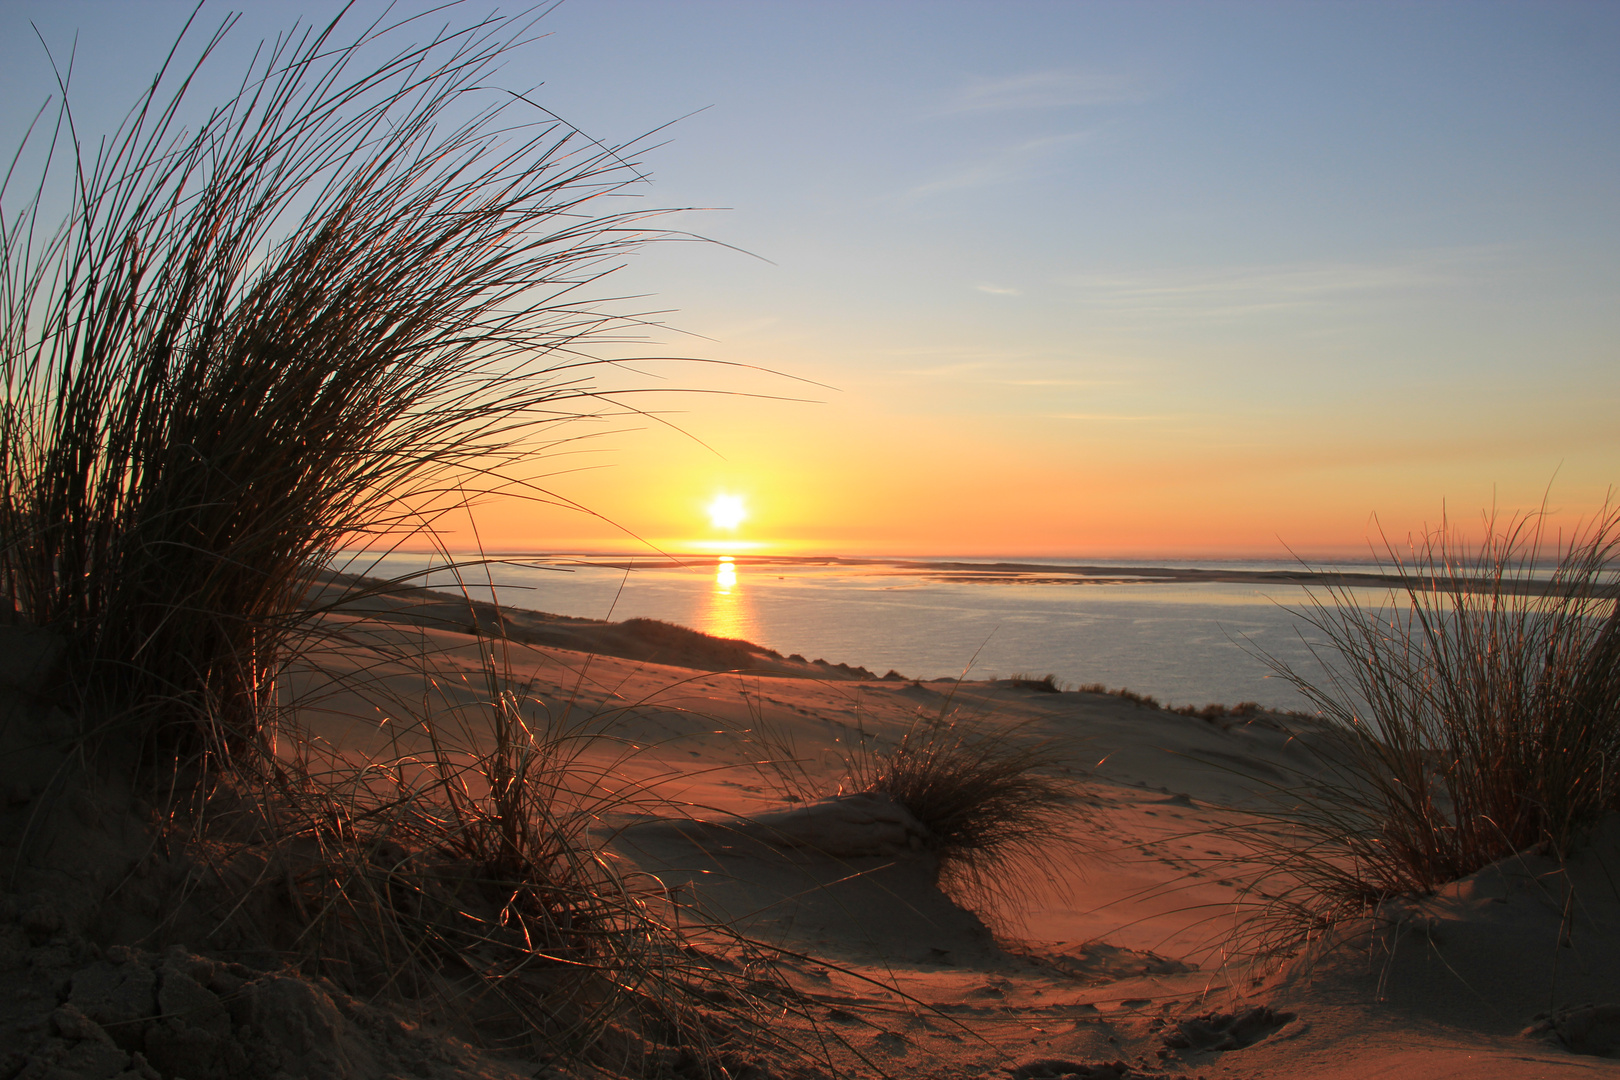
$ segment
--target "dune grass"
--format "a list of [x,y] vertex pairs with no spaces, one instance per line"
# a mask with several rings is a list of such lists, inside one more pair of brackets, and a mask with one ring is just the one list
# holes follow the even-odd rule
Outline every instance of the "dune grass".
[[1055,771],[1066,759],[1049,743],[1031,739],[1015,725],[1006,729],[946,716],[918,718],[893,746],[854,756],[849,766],[854,789],[883,794],[908,810],[926,829],[947,877],[979,889],[990,884],[996,870],[1017,857],[1039,860],[1040,850],[1057,836],[1071,806],[1071,791]]
[[[599,292],[601,279],[656,232],[652,212],[609,202],[644,179],[629,147],[588,139],[521,96],[490,88],[503,55],[525,40],[532,25],[495,16],[436,29],[419,16],[349,28],[343,16],[262,45],[229,101],[193,108],[189,91],[230,28],[229,19],[182,65],[181,45],[111,138],[89,144],[77,129],[67,81],[0,186],[0,356],[6,392],[0,415],[0,592],[12,616],[65,638],[87,716],[116,717],[142,744],[151,788],[167,789],[164,844],[241,892],[218,901],[224,922],[288,907],[295,929],[251,928],[268,947],[347,988],[455,1022],[489,1044],[542,1056],[561,1050],[613,1074],[724,1076],[740,1052],[786,1045],[767,1022],[794,999],[763,961],[742,975],[692,945],[706,936],[747,951],[724,926],[693,927],[653,882],[625,872],[606,852],[602,820],[627,795],[584,750],[597,742],[591,723],[539,722],[484,638],[484,686],[448,715],[421,702],[386,702],[389,717],[418,736],[414,749],[363,760],[324,746],[280,706],[286,673],[354,637],[354,623],[327,617],[355,595],[331,584],[353,553],[434,538],[440,521],[495,491],[566,505],[537,482],[534,461],[574,438],[555,423],[631,413],[586,348],[638,324]],[[364,669],[342,689],[374,690]],[[450,673],[423,671],[424,687],[442,684]]]
[[842,737],[833,762],[810,762],[787,734],[757,713],[746,738],[763,753],[753,767],[787,801],[797,803],[855,792],[881,794],[907,810],[926,830],[928,850],[939,860],[940,884],[956,900],[987,917],[1016,919],[1023,903],[1010,881],[1023,880],[1053,864],[1052,851],[1072,842],[1068,831],[1077,811],[1068,755],[1050,741],[1033,737],[1025,725],[960,715],[948,700],[935,712],[919,712],[897,739],[885,739],[857,724]]
[[[287,872],[303,915],[297,952],[301,966],[357,993],[399,1002],[496,1050],[541,1060],[558,1058],[617,1076],[669,1075],[720,1076],[758,1060],[814,1061],[818,1054],[772,1024],[786,1011],[808,1012],[808,1005],[777,972],[772,955],[721,923],[704,921],[674,902],[655,878],[635,871],[610,853],[615,815],[659,809],[656,798],[622,779],[621,766],[637,751],[602,735],[614,719],[526,696],[499,639],[477,638],[482,668],[454,688],[434,656],[420,653],[422,693],[405,713],[399,687],[363,675],[345,688],[371,694],[399,721],[392,751],[361,760],[305,736],[285,764],[285,781],[258,791],[259,816],[277,819],[277,829],[255,831],[247,845]],[[372,640],[365,647],[387,655],[389,646]]]
[[[232,98],[207,109],[188,100],[194,78],[221,45],[229,19],[184,67],[174,56],[110,138],[91,144],[77,130],[67,84],[0,187],[0,358],[7,392],[0,423],[0,583],[22,619],[62,631],[80,662],[80,675],[120,708],[159,704],[153,731],[188,747],[253,741],[283,652],[305,623],[304,594],[343,548],[389,543],[496,488],[558,502],[531,481],[525,461],[553,422],[601,413],[611,396],[594,384],[583,345],[625,325],[588,291],[630,251],[651,238],[647,210],[615,211],[604,202],[642,179],[627,150],[586,139],[514,95],[481,88],[529,27],[496,17],[435,31],[419,20],[367,25],[348,38],[341,18],[264,44]],[[19,169],[39,161],[38,183],[24,183]]]
[[1560,858],[1605,814],[1620,806],[1620,629],[1615,558],[1620,554],[1620,511],[1609,506],[1570,535],[1548,535],[1546,513],[1483,521],[1485,539],[1471,543],[1450,523],[1415,541],[1405,556],[1388,547],[1386,569],[1401,582],[1388,604],[1369,604],[1350,588],[1326,588],[1301,613],[1324,674],[1312,675],[1273,661],[1274,670],[1304,693],[1326,722],[1301,734],[1316,766],[1295,786],[1277,789],[1266,821],[1253,835],[1257,856],[1266,867],[1258,896],[1296,939],[1395,897],[1423,895],[1514,853],[1536,849]]
[[1021,673],[1016,673],[1010,677],[1009,681],[1014,688],[1046,693],[1061,693],[1065,688],[1053,673],[1049,673],[1039,678]]

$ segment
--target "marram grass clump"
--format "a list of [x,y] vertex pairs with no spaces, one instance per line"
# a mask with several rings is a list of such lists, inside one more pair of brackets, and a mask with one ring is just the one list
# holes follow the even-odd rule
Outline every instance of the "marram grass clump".
[[1387,569],[1400,583],[1386,599],[1370,599],[1350,588],[1327,587],[1301,614],[1322,674],[1311,674],[1274,660],[1274,669],[1309,699],[1320,715],[1298,744],[1313,756],[1313,776],[1273,788],[1268,820],[1250,835],[1264,872],[1254,897],[1290,928],[1282,936],[1310,934],[1394,897],[1424,895],[1515,853],[1535,849],[1559,858],[1605,815],[1620,808],[1620,608],[1617,601],[1620,512],[1608,507],[1568,535],[1548,535],[1546,514],[1483,520],[1483,539],[1472,542],[1450,524],[1414,541],[1406,554],[1388,548]]
[[1021,724],[1002,726],[943,715],[918,717],[893,745],[867,748],[849,757],[849,785],[855,790],[883,794],[912,814],[928,833],[930,847],[940,859],[942,884],[976,906],[1012,898],[1003,884],[1009,866],[1019,862],[1039,869],[1050,861],[1051,846],[1062,843],[1074,815],[1073,786],[1064,775],[1067,757],[1049,742],[1032,738]]
[[[430,529],[444,512],[498,488],[551,500],[525,478],[543,426],[600,411],[611,396],[593,382],[581,345],[622,324],[585,291],[650,234],[645,210],[614,210],[608,200],[642,178],[627,149],[584,138],[516,95],[488,88],[501,58],[530,27],[494,16],[436,30],[413,19],[372,24],[342,39],[343,20],[296,30],[261,49],[233,97],[212,108],[192,107],[191,86],[230,25],[221,26],[189,67],[165,68],[109,139],[81,142],[65,95],[29,136],[0,193],[0,370],[0,589],[24,621],[54,628],[70,640],[81,678],[117,709],[144,709],[144,724],[167,745],[236,747],[256,740],[281,666],[307,627],[305,593],[339,553]],[[40,179],[24,183],[22,167],[39,161]]]

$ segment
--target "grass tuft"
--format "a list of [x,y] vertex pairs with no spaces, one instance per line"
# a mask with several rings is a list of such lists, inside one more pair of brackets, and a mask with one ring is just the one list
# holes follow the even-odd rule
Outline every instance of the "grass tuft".
[[1150,695],[1142,694],[1127,688],[1120,688],[1111,690],[1103,683],[1082,684],[1076,692],[1102,694],[1118,697],[1140,707],[1156,710],[1162,707],[1156,698]]
[[804,805],[835,794],[881,793],[911,814],[927,833],[927,847],[938,860],[939,885],[961,904],[991,919],[1008,915],[1014,923],[1026,900],[1011,883],[1028,880],[1030,868],[1043,873],[1058,861],[1053,853],[1074,845],[1070,830],[1077,812],[1071,760],[1054,742],[1034,737],[1025,724],[966,718],[951,710],[949,697],[936,712],[919,711],[897,740],[882,736],[859,723],[845,730],[836,749],[822,748],[812,756],[796,743],[789,725],[773,724],[756,705],[749,730],[740,734],[755,754],[750,766],[785,802]]
[[849,758],[850,784],[856,790],[883,794],[907,809],[925,828],[940,863],[942,884],[974,905],[990,899],[1015,899],[1004,886],[1004,871],[1012,863],[1048,864],[1051,845],[1060,840],[1073,813],[1072,786],[1058,773],[1068,759],[1050,742],[1033,740],[1018,725],[1002,728],[941,715],[917,718],[896,743],[886,748],[870,748]]
[[1412,543],[1406,556],[1387,546],[1387,568],[1401,583],[1389,600],[1369,604],[1358,591],[1334,586],[1314,595],[1302,618],[1317,638],[1310,643],[1325,674],[1314,678],[1275,660],[1272,667],[1310,700],[1321,716],[1300,741],[1316,766],[1294,786],[1276,789],[1265,824],[1252,835],[1257,857],[1268,867],[1257,897],[1296,932],[1308,935],[1395,897],[1426,894],[1508,856],[1534,848],[1560,858],[1605,813],[1620,807],[1620,778],[1612,765],[1620,754],[1620,608],[1616,601],[1616,557],[1620,552],[1620,511],[1608,507],[1569,535],[1548,535],[1545,513],[1483,521],[1485,540],[1471,544],[1449,523]]
[[1010,682],[1013,688],[1049,693],[1062,693],[1063,687],[1053,674],[1049,673],[1041,677],[1037,678],[1021,674],[1015,674],[1011,677]]

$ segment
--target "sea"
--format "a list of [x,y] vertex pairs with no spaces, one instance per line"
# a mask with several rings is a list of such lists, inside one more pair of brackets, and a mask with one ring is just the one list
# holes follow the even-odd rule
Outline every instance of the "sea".
[[[1060,685],[1126,688],[1174,707],[1253,702],[1278,710],[1311,708],[1279,666],[1321,683],[1322,634],[1310,624],[1311,597],[1329,598],[1324,587],[1263,580],[1260,575],[1301,572],[1300,563],[1201,559],[1157,561],[1148,566],[1106,560],[820,559],[698,555],[675,558],[563,553],[504,556],[453,571],[442,569],[443,557],[401,554],[354,562],[347,569],[387,577],[415,575],[421,585],[554,614],[610,620],[640,617],[669,621],[721,637],[744,639],[782,653],[925,680],[949,677],[977,679],[1053,676]],[[1390,602],[1387,588],[1355,588],[1360,603],[1375,607]],[[1378,573],[1368,564],[1322,563],[1310,569],[1341,573]],[[1202,580],[1211,573],[1237,580]]]

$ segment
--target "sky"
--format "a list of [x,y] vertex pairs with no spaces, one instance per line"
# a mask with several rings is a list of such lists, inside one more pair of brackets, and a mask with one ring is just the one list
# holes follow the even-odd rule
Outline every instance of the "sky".
[[[1620,464],[1620,5],[1606,3],[763,2],[565,0],[538,23],[539,38],[509,56],[500,78],[594,138],[613,144],[647,135],[645,205],[690,209],[671,223],[711,242],[663,242],[640,252],[603,288],[655,322],[614,355],[691,357],[752,367],[656,361],[632,369],[662,392],[651,412],[598,424],[578,453],[534,463],[548,486],[594,515],[505,501],[479,508],[478,538],[495,550],[704,549],[798,553],[1109,557],[1352,555],[1440,522],[1548,506],[1564,524],[1600,508]],[[0,140],[9,147],[54,86],[30,21],[53,49],[78,48],[74,95],[86,124],[117,122],[193,8],[170,0],[0,0]],[[242,50],[301,18],[329,18],[337,6],[305,0],[256,0],[230,38]],[[733,529],[713,524],[705,510],[721,494],[747,513]],[[218,67],[222,87],[247,53],[225,52]],[[207,4],[210,26],[230,7]]]

